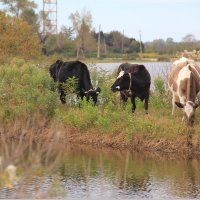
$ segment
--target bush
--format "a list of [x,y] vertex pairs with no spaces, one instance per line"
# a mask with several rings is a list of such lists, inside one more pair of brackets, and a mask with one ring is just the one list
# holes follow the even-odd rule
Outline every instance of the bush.
[[154,83],[155,91],[156,92],[160,95],[162,95],[166,92],[165,88],[165,84],[163,79],[159,76],[158,77],[154,79]]
[[50,90],[53,83],[51,79],[45,70],[37,68],[36,66],[30,63],[25,63],[25,60],[15,59],[8,65],[4,65],[0,66],[0,107],[1,105],[0,116],[3,117],[10,117],[26,115],[36,111],[40,112],[44,112],[48,114],[52,114],[54,110],[56,103],[56,97],[55,93]]

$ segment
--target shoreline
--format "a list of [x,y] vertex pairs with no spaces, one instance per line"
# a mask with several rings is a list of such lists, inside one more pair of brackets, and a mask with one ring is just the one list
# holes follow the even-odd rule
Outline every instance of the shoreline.
[[130,141],[123,133],[118,135],[110,134],[105,135],[103,134],[96,134],[92,131],[79,132],[79,131],[73,129],[72,128],[73,132],[67,132],[65,136],[66,141],[69,143],[89,145],[95,147],[99,147],[99,148],[103,147],[122,150],[127,150],[139,152],[148,152],[166,154],[178,154],[176,155],[183,154],[190,156],[195,157],[200,155],[200,139],[196,138],[193,139],[189,137],[185,136],[180,136],[176,139],[172,138],[172,139],[161,138],[163,139],[153,138],[151,139],[147,138],[143,135],[135,135]]
[[200,139],[198,135],[192,132],[190,135],[182,134],[184,135],[177,135],[170,138],[164,137],[162,138],[155,135],[147,136],[140,134],[134,134],[129,140],[128,136],[123,131],[117,134],[106,133],[100,132],[94,128],[90,128],[86,130],[81,130],[78,128],[68,125],[66,125],[59,121],[50,119],[46,119],[41,121],[41,116],[37,116],[28,120],[26,119],[24,120],[20,119],[14,120],[11,127],[12,122],[8,121],[3,123],[1,121],[0,138],[1,142],[6,140],[8,145],[12,141],[19,143],[21,145],[22,141],[28,144],[36,144],[44,146],[48,149],[53,145],[59,144],[63,144],[66,146],[67,144],[74,145],[83,145],[90,146],[94,148],[110,148],[118,150],[126,150],[138,152],[148,152],[162,154],[168,154],[174,156],[180,155],[185,156],[189,158],[198,157],[200,154]]

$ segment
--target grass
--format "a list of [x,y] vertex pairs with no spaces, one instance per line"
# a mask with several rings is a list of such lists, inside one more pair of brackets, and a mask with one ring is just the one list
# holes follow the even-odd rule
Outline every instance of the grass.
[[[74,95],[70,93],[67,97],[67,104],[61,105],[58,92],[51,90],[57,86],[50,77],[47,68],[38,67],[34,64],[20,59],[14,59],[8,64],[0,65],[0,166],[0,186],[7,184],[6,182],[4,169],[11,163],[19,167],[16,173],[22,173],[25,168],[32,170],[37,174],[44,173],[42,164],[49,165],[54,153],[53,149],[57,143],[65,145],[69,142],[74,142],[114,147],[119,148],[127,147],[150,150],[158,149],[163,150],[171,148],[176,151],[187,149],[187,144],[190,133],[181,122],[182,114],[181,110],[177,109],[174,116],[171,115],[171,96],[165,89],[163,80],[159,77],[154,80],[155,90],[151,92],[149,103],[149,114],[145,115],[143,103],[137,99],[137,108],[134,114],[131,111],[131,104],[130,99],[125,106],[120,105],[119,95],[110,91],[110,86],[116,74],[109,74],[103,70],[98,72],[93,68],[91,72],[93,79],[93,85],[97,81],[102,89],[97,106],[93,106],[92,102],[74,100]],[[197,108],[195,124],[192,134],[192,142],[197,152],[199,152],[200,134],[200,112]]]
[[[171,94],[165,90],[165,83],[160,76],[154,79],[154,83],[155,90],[151,92],[149,103],[149,115],[144,114],[143,102],[137,100],[137,108],[134,114],[131,111],[131,104],[130,99],[125,107],[120,104],[119,95],[111,92],[109,86],[111,85],[115,75],[102,70],[97,72],[94,66],[91,70],[91,74],[93,78],[93,85],[98,82],[102,90],[101,94],[99,96],[100,101],[98,106],[94,106],[90,103],[86,102],[86,100],[78,102],[72,93],[67,96],[67,104],[63,105],[60,103],[59,94],[51,89],[57,87],[50,77],[46,68],[38,68],[33,64],[20,59],[13,59],[10,63],[0,66],[0,104],[1,108],[0,113],[0,120],[9,121],[21,117],[34,116],[34,113],[40,113],[44,115],[44,117],[52,120],[55,119],[66,125],[72,126],[84,131],[90,129],[95,129],[99,132],[105,134],[123,134],[131,139],[137,134],[144,135],[150,138],[155,137],[162,138],[160,137],[170,138],[183,134],[184,127],[181,121],[182,115],[180,110],[178,110],[175,116],[171,116]],[[198,134],[199,113],[197,111],[197,116],[195,129]]]

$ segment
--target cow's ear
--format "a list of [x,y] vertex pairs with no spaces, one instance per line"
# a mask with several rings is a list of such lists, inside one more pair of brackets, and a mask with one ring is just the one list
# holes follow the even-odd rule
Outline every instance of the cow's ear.
[[175,103],[179,108],[183,108],[185,106],[183,104],[179,102],[175,102]]
[[58,60],[57,59],[56,64],[58,64],[63,61],[60,60]]
[[99,87],[96,89],[96,93],[99,94],[101,91],[100,87]]

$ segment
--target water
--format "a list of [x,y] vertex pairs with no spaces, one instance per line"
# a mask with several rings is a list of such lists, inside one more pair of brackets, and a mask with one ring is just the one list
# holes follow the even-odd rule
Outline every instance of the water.
[[[145,62],[139,63],[135,62],[135,63],[140,64],[146,65],[145,66],[149,72],[153,81],[157,76],[162,76],[165,80],[172,66],[172,62]],[[107,70],[108,71],[112,71],[118,68],[121,63],[97,63],[96,66],[99,69]],[[200,62],[197,62],[197,65],[200,66]],[[90,66],[92,66],[92,64],[87,65]]]
[[66,145],[64,148],[57,147],[52,149],[52,153],[47,160],[35,154],[36,160],[33,159],[31,165],[22,164],[27,167],[18,166],[18,179],[15,183],[12,188],[4,187],[0,187],[0,198],[48,198],[81,199],[93,200],[100,199],[188,199],[200,199],[200,161],[196,159],[190,159],[178,157],[173,157],[173,155],[164,155],[144,153],[132,153],[128,151],[123,151],[107,149],[98,149],[81,146],[72,146]]

